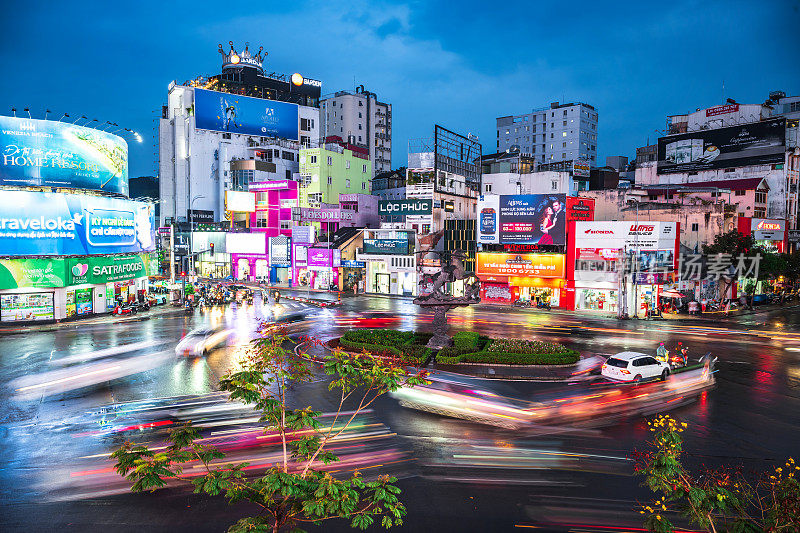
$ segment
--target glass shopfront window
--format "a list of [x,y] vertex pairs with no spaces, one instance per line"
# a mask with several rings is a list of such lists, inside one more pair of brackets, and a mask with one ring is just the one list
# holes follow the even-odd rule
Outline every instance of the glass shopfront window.
[[611,313],[616,313],[618,309],[618,299],[616,290],[606,289],[576,289],[576,309],[585,310],[601,311]]

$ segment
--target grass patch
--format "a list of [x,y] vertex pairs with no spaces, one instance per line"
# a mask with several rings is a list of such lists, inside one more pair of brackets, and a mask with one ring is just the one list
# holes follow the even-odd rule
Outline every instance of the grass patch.
[[432,335],[428,333],[401,331],[382,329],[359,329],[346,332],[339,340],[341,346],[350,350],[357,351],[365,350],[374,355],[400,358],[404,361],[416,364],[422,364],[433,354],[432,350],[425,345]]
[[474,363],[522,365],[564,365],[575,364],[580,358],[579,353],[561,344],[541,341],[531,341],[515,339],[493,339],[472,335],[470,339],[471,343],[466,342],[466,336],[462,337],[462,343],[440,350],[436,356],[437,363],[444,364]]

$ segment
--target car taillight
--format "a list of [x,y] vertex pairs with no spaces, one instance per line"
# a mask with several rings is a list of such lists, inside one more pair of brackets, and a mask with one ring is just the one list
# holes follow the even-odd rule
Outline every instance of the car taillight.
[[629,371],[625,369],[621,369],[620,372],[624,374],[629,375],[630,373]]
[[605,370],[607,367],[606,363],[605,365],[604,363],[601,368],[601,370]]

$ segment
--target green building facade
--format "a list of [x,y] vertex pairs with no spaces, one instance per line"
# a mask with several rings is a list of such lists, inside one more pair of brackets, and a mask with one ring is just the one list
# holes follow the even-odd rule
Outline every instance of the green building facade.
[[352,194],[357,193],[370,194],[371,188],[370,177],[372,172],[371,163],[368,159],[355,155],[351,150],[342,148],[337,145],[325,145],[325,147],[301,149],[299,159],[299,172],[301,176],[299,191],[299,201],[301,207],[319,207],[322,203],[333,204],[339,203],[339,194]]

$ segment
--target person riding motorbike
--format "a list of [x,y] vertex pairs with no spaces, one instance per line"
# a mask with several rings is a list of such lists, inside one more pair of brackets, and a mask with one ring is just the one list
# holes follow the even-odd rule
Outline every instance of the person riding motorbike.
[[656,359],[663,362],[667,362],[668,360],[668,351],[664,343],[665,342],[661,342],[658,347],[656,353]]

